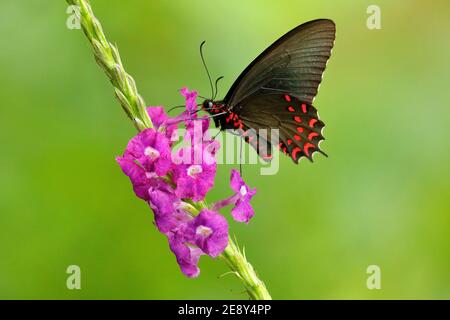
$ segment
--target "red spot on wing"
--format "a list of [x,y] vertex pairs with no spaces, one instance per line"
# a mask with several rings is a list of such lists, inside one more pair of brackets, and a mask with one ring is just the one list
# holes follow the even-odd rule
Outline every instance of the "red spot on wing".
[[303,103],[301,106],[302,110],[303,113],[307,113],[307,108],[306,104]]
[[289,95],[285,95],[284,97],[287,102],[291,102],[291,97]]
[[289,106],[288,109],[289,112],[295,112],[295,108],[293,106]]
[[302,121],[302,120],[299,116],[295,116],[294,119],[296,122],[301,123]]
[[304,146],[304,152],[308,157],[310,156],[309,151],[310,148],[315,148],[315,146],[314,145],[310,143],[306,143]]
[[303,133],[304,131],[305,130],[301,127],[297,127],[297,131],[300,133]]
[[294,139],[298,141],[302,140],[300,139],[302,138],[298,135],[294,135]]
[[319,136],[319,134],[315,132],[311,132],[308,136],[308,140],[311,140],[315,137]]
[[299,147],[295,147],[292,151],[291,155],[294,160],[297,161],[298,157],[297,158],[297,154],[301,152],[301,149]]
[[312,129],[313,128],[315,123],[317,123],[318,120],[314,118],[313,118],[309,121],[309,125]]
[[290,145],[291,145],[293,141],[291,139],[287,139],[287,144]]
[[280,142],[278,146],[278,148],[282,150],[284,154],[287,154],[287,149],[284,143],[282,142]]

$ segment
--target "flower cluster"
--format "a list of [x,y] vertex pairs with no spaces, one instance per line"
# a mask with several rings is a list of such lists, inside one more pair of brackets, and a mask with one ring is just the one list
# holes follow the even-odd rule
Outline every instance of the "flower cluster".
[[[148,107],[147,111],[155,127],[143,130],[130,140],[123,155],[116,158],[124,173],[130,178],[135,194],[148,203],[154,214],[155,224],[159,231],[167,236],[170,249],[175,255],[182,272],[189,277],[199,276],[198,262],[201,255],[208,255],[214,258],[221,254],[228,244],[228,222],[217,210],[229,205],[233,205],[232,216],[236,221],[248,223],[254,213],[249,201],[256,192],[256,189],[249,189],[236,170],[232,170],[230,184],[234,194],[226,199],[219,201],[208,209],[204,206],[197,206],[199,201],[203,201],[209,190],[213,187],[217,168],[215,156],[220,144],[208,135],[209,119],[197,116],[196,92],[183,89],[180,91],[186,100],[186,110],[180,115],[174,118],[169,117],[162,107]],[[180,143],[179,126],[184,123],[185,132],[182,139],[183,147],[175,148]],[[196,207],[202,207],[199,213]]]

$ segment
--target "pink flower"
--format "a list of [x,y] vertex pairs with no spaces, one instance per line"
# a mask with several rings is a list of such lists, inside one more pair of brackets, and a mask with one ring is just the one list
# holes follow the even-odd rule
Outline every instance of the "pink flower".
[[133,159],[124,157],[116,157],[116,160],[119,164],[123,172],[129,177],[133,187],[136,196],[144,200],[149,200],[149,196],[148,191],[151,186],[155,184],[155,180],[151,176],[151,174],[147,173],[142,167],[135,163]]
[[[230,185],[236,194],[216,204],[212,210],[204,209],[196,216],[192,215],[197,211],[188,201],[202,201],[213,186],[217,168],[216,154],[220,146],[219,142],[210,138],[208,132],[210,119],[197,117],[197,92],[183,88],[180,93],[186,98],[186,111],[174,118],[170,118],[161,107],[148,107],[147,111],[155,128],[145,129],[130,140],[123,155],[116,159],[125,174],[130,178],[134,191],[138,197],[148,202],[154,214],[155,223],[159,231],[167,236],[170,248],[175,255],[181,270],[187,277],[197,277],[200,271],[198,264],[201,255],[218,256],[223,252],[228,244],[228,222],[216,210],[226,205],[233,204],[232,215],[236,221],[248,222],[254,214],[249,202],[257,190],[249,189],[236,170],[232,171]],[[172,139],[178,127],[183,121],[187,130],[185,141],[189,145],[176,151],[170,149],[173,147]]]
[[176,136],[175,135],[178,128],[177,123],[173,123],[173,119],[169,117],[161,106],[157,106],[155,107],[147,107],[147,112],[152,121],[153,124],[157,130],[164,133],[171,143],[175,140]]
[[185,97],[186,101],[186,110],[189,114],[195,112],[197,109],[197,105],[196,100],[198,95],[197,91],[189,91],[188,88],[185,87],[180,90],[180,93]]
[[246,183],[242,179],[238,171],[233,169],[231,172],[230,183],[231,188],[236,192],[236,197],[235,206],[232,210],[231,213],[233,217],[236,221],[248,223],[254,214],[254,210],[250,204],[250,201],[256,193],[256,188],[250,189]]
[[158,187],[152,187],[148,190],[149,198],[149,204],[154,213],[155,219],[155,223],[159,231],[167,235],[169,234],[183,229],[193,218],[190,214],[183,210],[183,203],[175,194],[173,189],[168,184],[161,182]]
[[178,151],[175,157],[182,162],[173,166],[173,179],[176,185],[175,194],[181,198],[191,198],[195,201],[200,201],[204,199],[207,193],[214,185],[217,164],[210,157],[208,161],[204,161],[204,150],[202,145],[198,145],[193,147],[184,147]]
[[222,253],[228,244],[228,224],[225,218],[216,212],[210,210],[204,209],[188,224],[172,233],[168,234],[169,244],[172,251],[175,255],[181,270],[187,277],[197,277],[201,271],[198,267],[198,262],[201,255],[206,254],[212,257],[216,257]]
[[225,218],[217,212],[211,210],[203,209],[198,216],[197,216],[190,222],[188,227],[195,244],[205,253],[212,257],[216,257],[222,253],[228,244],[228,224]]
[[218,210],[228,205],[233,204],[235,207],[231,210],[231,214],[236,221],[248,223],[250,219],[254,216],[254,211],[251,205],[250,206],[250,201],[256,193],[256,188],[250,189],[246,183],[245,183],[236,169],[231,170],[230,185],[235,194],[228,198],[220,201],[216,203],[213,207],[214,210]]
[[155,173],[159,176],[163,176],[167,174],[172,165],[169,141],[166,136],[152,129],[146,129],[130,140],[125,151],[124,156],[125,158],[134,160],[144,168],[146,172]]
[[186,276],[191,277],[196,277],[199,275],[200,271],[198,264],[201,255],[204,254],[202,250],[196,247],[189,246],[186,242],[185,235],[181,233],[175,233],[168,236],[169,244],[171,250],[176,257],[177,262],[181,270]]

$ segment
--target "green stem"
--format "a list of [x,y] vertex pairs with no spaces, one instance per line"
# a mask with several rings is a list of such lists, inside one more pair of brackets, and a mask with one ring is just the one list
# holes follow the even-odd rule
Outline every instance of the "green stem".
[[[109,78],[114,87],[116,96],[125,111],[139,131],[153,127],[151,120],[147,114],[144,100],[138,93],[135,81],[125,70],[122,64],[118,50],[116,46],[109,42],[103,32],[100,22],[95,16],[88,1],[86,0],[67,0],[68,4],[78,6],[80,14],[80,20],[82,28],[93,48],[95,58],[97,62]],[[272,299],[264,284],[258,277],[251,264],[246,260],[245,253],[241,252],[235,242],[230,237],[228,246],[224,251],[221,256],[226,262],[232,271],[242,282],[250,298],[256,300],[266,300]],[[206,201],[196,202],[190,201],[191,209],[198,214],[202,209],[208,207]]]
[[251,300],[270,300],[272,299],[263,281],[259,279],[253,267],[247,260],[245,254],[245,250],[241,252],[236,242],[229,238],[229,243],[228,245],[222,254],[221,257],[225,260],[229,267],[242,282]]
[[144,100],[139,94],[134,80],[124,69],[117,47],[107,40],[100,23],[94,14],[88,1],[82,0],[66,0],[70,5],[74,5],[79,8],[80,20],[83,31],[90,42],[93,48],[95,60],[106,73],[114,87],[115,94],[125,112],[129,116],[136,128],[140,131],[144,129],[153,127],[151,120],[146,111],[146,106]]

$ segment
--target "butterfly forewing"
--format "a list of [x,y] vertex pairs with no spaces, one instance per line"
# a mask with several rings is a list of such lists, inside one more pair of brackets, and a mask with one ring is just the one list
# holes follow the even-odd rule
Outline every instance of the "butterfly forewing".
[[335,40],[335,23],[330,20],[322,19],[308,22],[297,27],[283,36],[262,53],[245,69],[235,82],[223,101],[232,106],[237,105],[250,96],[271,93],[286,93],[294,96],[307,103],[312,104],[320,83]]

